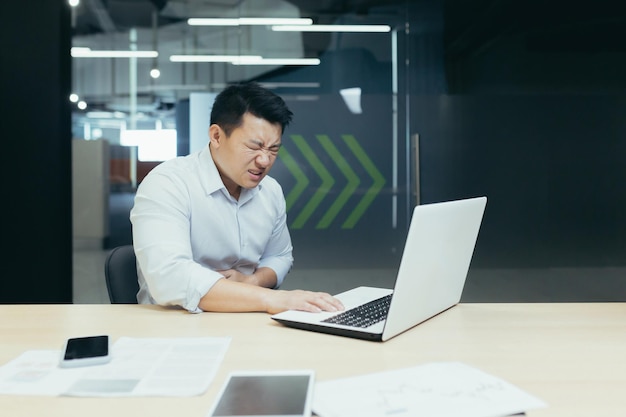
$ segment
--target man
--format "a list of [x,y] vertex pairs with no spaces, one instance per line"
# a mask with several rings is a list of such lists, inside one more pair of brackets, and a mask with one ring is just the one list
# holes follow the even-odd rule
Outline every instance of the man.
[[133,230],[133,245],[137,258],[140,289],[137,300],[141,303],[181,306],[191,312],[212,311],[264,311],[271,314],[290,309],[315,312],[342,310],[342,304],[330,294],[298,290],[286,291],[277,289],[292,266],[292,245],[286,221],[286,205],[281,187],[268,173],[276,159],[284,130],[291,120],[292,114],[280,97],[255,83],[229,86],[216,97],[211,113],[208,146],[197,153],[163,162],[147,175],[138,188],[130,217]]

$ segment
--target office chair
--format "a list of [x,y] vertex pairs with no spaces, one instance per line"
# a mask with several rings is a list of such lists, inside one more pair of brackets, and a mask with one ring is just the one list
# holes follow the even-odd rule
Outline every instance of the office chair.
[[138,304],[136,297],[139,288],[136,265],[136,259],[133,247],[132,245],[123,245],[115,248],[110,252],[105,261],[105,275],[107,290],[111,304]]

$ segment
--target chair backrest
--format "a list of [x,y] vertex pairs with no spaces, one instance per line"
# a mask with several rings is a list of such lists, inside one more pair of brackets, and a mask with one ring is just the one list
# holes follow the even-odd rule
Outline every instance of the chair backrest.
[[105,274],[106,284],[110,301],[113,304],[138,304],[136,296],[139,290],[135,253],[132,245],[125,245],[114,248],[107,257],[105,263]]

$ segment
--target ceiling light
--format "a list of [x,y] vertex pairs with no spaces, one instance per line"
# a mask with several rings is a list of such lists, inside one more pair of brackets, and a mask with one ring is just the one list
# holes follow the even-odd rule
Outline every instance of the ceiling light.
[[258,18],[248,17],[246,18],[191,18],[187,21],[189,25],[196,26],[233,26],[256,25],[310,25],[314,22],[309,18]]
[[173,55],[169,57],[171,62],[219,62],[230,63],[236,65],[319,65],[321,61],[317,58],[263,58],[262,56],[250,55]]
[[113,117],[113,113],[108,111],[90,111],[86,113],[86,117],[91,118],[98,119],[107,118],[111,118]]
[[239,19],[235,18],[189,18],[187,24],[193,26],[239,26]]
[[160,70],[158,68],[154,68],[150,70],[150,76],[155,79],[156,79],[160,77]]
[[144,51],[122,50],[91,50],[90,48],[80,47],[71,47],[71,56],[75,58],[146,58],[154,58],[158,57],[158,51]]
[[321,61],[317,58],[261,58],[259,59],[245,59],[231,62],[235,65],[319,65]]
[[271,28],[274,31],[285,31],[308,32],[390,32],[391,29],[389,25],[311,25],[307,26],[293,25],[276,25]]
[[224,62],[228,63],[236,61],[245,60],[259,60],[263,58],[261,56],[251,55],[171,55],[169,59],[172,62]]
[[262,82],[261,84],[265,87],[270,89],[281,88],[320,88],[320,82]]

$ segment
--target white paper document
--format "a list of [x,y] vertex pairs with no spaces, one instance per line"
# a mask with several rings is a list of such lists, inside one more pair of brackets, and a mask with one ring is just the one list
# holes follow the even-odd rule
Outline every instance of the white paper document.
[[374,417],[391,416],[395,417],[412,416],[447,417],[494,417],[511,415],[546,406],[543,401],[528,394],[503,380],[461,363],[451,362],[427,364],[409,368],[335,380],[317,382],[312,409],[319,417]]
[[221,364],[230,343],[230,338],[134,338],[122,337],[111,347],[112,359],[109,364],[76,368],[59,368],[60,351],[50,350],[35,350],[26,352],[0,368],[0,394],[58,396],[123,397],[150,396],[193,396],[203,394],[208,388]]

